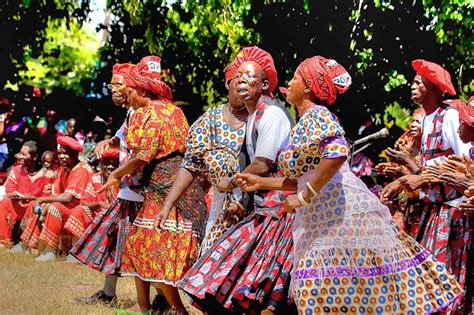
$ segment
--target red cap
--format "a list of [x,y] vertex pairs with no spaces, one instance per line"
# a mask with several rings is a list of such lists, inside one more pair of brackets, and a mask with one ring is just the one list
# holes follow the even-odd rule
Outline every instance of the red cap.
[[224,69],[226,80],[227,82],[234,77],[237,73],[239,66],[245,62],[252,61],[260,65],[266,74],[267,78],[269,82],[269,89],[270,95],[278,85],[277,73],[272,56],[264,50],[256,46],[252,47],[246,47],[241,50],[230,64]]
[[74,150],[79,152],[83,152],[83,146],[75,139],[71,137],[67,136],[61,136],[57,138],[57,143],[62,146],[68,147]]
[[443,93],[447,93],[451,95],[456,95],[456,92],[452,83],[450,74],[442,67],[438,64],[421,59],[416,60],[412,61],[412,65],[417,74],[422,76],[437,86]]
[[107,159],[105,158],[114,159],[119,159],[119,150],[115,149],[110,149],[106,151],[102,154],[102,159]]

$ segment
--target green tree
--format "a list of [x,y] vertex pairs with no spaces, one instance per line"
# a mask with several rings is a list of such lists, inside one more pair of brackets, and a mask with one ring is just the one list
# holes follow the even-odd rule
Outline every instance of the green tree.
[[42,0],[38,1],[24,0],[5,0],[0,7],[0,26],[2,34],[2,49],[0,49],[0,65],[2,69],[0,76],[0,89],[7,85],[15,85],[20,82],[21,78],[19,77],[18,72],[26,69],[23,60],[23,56],[37,57],[43,53],[43,45],[46,39],[44,36],[49,21],[57,19],[63,19],[67,21],[73,19],[79,23],[83,23],[87,18],[89,10],[89,1],[63,0]]
[[100,46],[100,42],[95,31],[90,27],[86,25],[81,26],[78,22],[72,19],[67,22],[66,20],[56,19],[48,21],[46,28],[41,35],[44,39],[43,49],[37,57],[33,56],[32,49],[28,46],[24,48],[25,52],[23,57],[24,69],[21,69],[18,73],[21,83],[38,87],[45,89],[48,94],[55,88],[62,88],[73,92],[79,95],[83,95],[83,90],[82,81],[93,79],[94,73],[94,68],[99,57],[98,50]]

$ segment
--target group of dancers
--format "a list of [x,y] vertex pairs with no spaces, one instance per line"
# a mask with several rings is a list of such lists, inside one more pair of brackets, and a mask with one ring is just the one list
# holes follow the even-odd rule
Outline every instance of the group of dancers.
[[[166,299],[168,314],[187,314],[182,298],[188,299],[194,307],[205,313],[287,314],[296,311],[300,314],[419,314],[464,311],[468,281],[464,281],[446,259],[440,259],[435,247],[394,221],[394,197],[411,178],[403,177],[388,185],[379,199],[351,170],[347,161],[351,153],[343,127],[329,108],[350,86],[353,80],[345,68],[333,59],[315,56],[301,62],[286,88],[280,88],[288,103],[296,108],[299,119],[295,124],[284,106],[272,96],[278,84],[277,70],[269,53],[255,46],[243,48],[224,70],[228,99],[227,103],[212,107],[190,126],[180,107],[174,105],[171,89],[161,78],[161,59],[155,55],[146,57],[136,64],[115,64],[110,85],[114,104],[128,108],[127,117],[115,136],[98,144],[94,152],[98,159],[119,156],[120,164],[101,177],[100,185],[88,190],[104,196],[92,220],[70,220],[79,216],[71,212],[91,185],[83,184],[92,171],[74,159],[80,150],[72,138],[58,140],[63,155],[68,155],[71,170],[63,178],[62,190],[32,203],[27,210],[20,251],[44,241],[48,247],[39,258],[55,251],[62,228],[78,236],[69,254],[84,264],[105,274],[104,287],[90,297],[75,298],[78,303],[115,303],[118,276],[134,276],[138,303],[134,311],[148,314],[154,306],[149,297],[152,286]],[[414,84],[423,85],[424,94],[442,96],[444,91],[426,70],[444,70],[439,65],[418,59],[413,63],[416,74]],[[442,143],[437,151],[422,145],[421,169],[432,158],[459,152],[447,151],[448,143]],[[43,227],[33,220],[35,205],[49,204]],[[435,145],[435,138],[423,134],[423,140]],[[452,111],[438,103],[438,107],[452,115]],[[411,97],[422,105],[427,99]],[[463,275],[469,274],[470,269],[463,265]]]

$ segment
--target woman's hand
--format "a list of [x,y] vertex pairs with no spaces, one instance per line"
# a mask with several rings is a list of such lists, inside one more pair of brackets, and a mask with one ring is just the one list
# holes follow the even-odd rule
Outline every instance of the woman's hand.
[[108,178],[106,183],[97,191],[97,194],[99,194],[107,190],[114,189],[118,189],[120,185],[120,180],[115,177],[114,173],[111,173]]
[[167,220],[169,213],[171,209],[167,207],[164,206],[162,209],[155,218],[154,225],[155,230],[158,231],[162,229],[166,220]]
[[439,175],[439,179],[443,181],[445,183],[450,186],[457,191],[462,192],[468,188],[468,178],[464,175],[459,174],[455,173],[447,173]]
[[97,158],[101,158],[104,152],[106,152],[113,144],[113,140],[111,139],[105,139],[107,140],[103,140],[98,143],[97,144],[94,149],[94,154],[95,154]]
[[406,190],[410,191],[414,191],[421,188],[423,186],[428,184],[428,180],[427,180],[423,177],[420,175],[408,175],[401,177],[398,181],[403,185]]
[[236,216],[241,219],[242,218],[244,217],[244,212],[235,202],[231,202],[229,206],[225,211],[225,217],[228,218],[233,217],[231,216]]
[[233,183],[243,191],[248,192],[250,192],[258,190],[261,188],[261,182],[262,178],[260,176],[248,173],[237,173],[234,177]]
[[406,165],[404,164],[408,164],[410,157],[409,155],[405,153],[391,148],[387,148],[385,151],[385,152],[390,159],[394,161]]
[[393,197],[401,192],[403,187],[402,186],[401,182],[398,181],[400,180],[397,180],[390,183],[386,186],[383,189],[380,196],[381,202],[386,205],[390,205],[394,202],[392,201]]
[[284,210],[290,213],[294,213],[295,212],[295,208],[301,207],[302,206],[299,200],[298,199],[297,194],[293,194],[293,195],[286,196],[288,197],[284,200]]
[[224,178],[220,180],[217,186],[218,190],[221,192],[225,192],[232,191],[233,187],[234,188],[236,187],[232,185],[231,180],[232,179]]

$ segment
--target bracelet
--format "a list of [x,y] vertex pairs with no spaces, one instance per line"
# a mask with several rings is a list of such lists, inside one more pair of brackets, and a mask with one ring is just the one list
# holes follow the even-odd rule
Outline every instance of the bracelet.
[[306,185],[309,190],[313,195],[313,197],[316,197],[318,194],[309,182],[307,182]]
[[234,177],[232,176],[229,182],[232,187],[235,188],[237,187],[234,182]]
[[297,194],[297,197],[301,205],[301,206],[305,207],[309,205],[308,201],[307,203],[303,196],[303,191],[302,191]]

